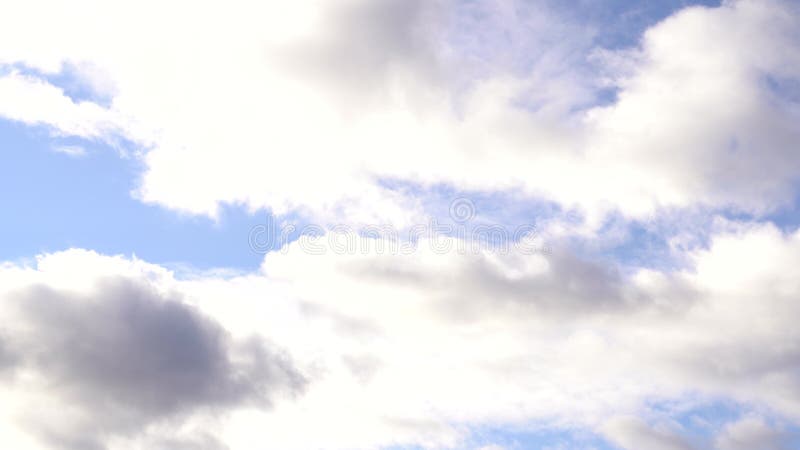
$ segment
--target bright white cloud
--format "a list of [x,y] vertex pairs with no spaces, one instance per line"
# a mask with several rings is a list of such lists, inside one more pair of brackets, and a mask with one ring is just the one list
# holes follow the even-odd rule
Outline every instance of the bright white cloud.
[[20,121],[30,125],[49,125],[61,133],[88,138],[108,137],[118,131],[113,114],[94,103],[88,102],[74,103],[62,90],[34,77],[21,75],[17,71],[0,78],[0,115],[10,119]]
[[[798,79],[798,10],[788,2],[740,0],[724,3],[720,8],[690,8],[647,30],[638,49],[608,53],[592,48],[591,36],[539,4],[510,6],[502,1],[470,6],[449,2],[349,1],[330,3],[309,0],[288,5],[246,1],[230,4],[137,2],[135,6],[92,2],[65,5],[44,1],[26,2],[2,18],[0,61],[56,73],[66,62],[82,69],[101,91],[114,94],[110,107],[70,103],[50,85],[11,73],[2,82],[16,86],[3,102],[2,115],[29,123],[45,123],[64,133],[95,137],[118,131],[147,149],[140,198],[191,213],[214,214],[220,203],[242,204],[251,208],[269,207],[280,213],[294,209],[353,222],[384,221],[407,223],[419,213],[418,203],[377,183],[382,177],[426,184],[447,183],[463,189],[496,190],[518,189],[595,213],[617,208],[630,215],[646,215],[658,207],[703,204],[763,213],[791,197],[790,186],[799,169],[794,149],[798,136],[797,107],[775,90]],[[591,107],[599,88],[617,87],[617,100],[605,107]]]

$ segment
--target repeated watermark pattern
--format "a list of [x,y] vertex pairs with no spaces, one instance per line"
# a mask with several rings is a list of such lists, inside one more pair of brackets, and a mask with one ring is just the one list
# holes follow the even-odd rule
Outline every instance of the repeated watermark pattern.
[[291,243],[303,252],[311,255],[336,254],[375,254],[408,255],[419,251],[421,246],[427,246],[430,251],[436,254],[443,254],[455,251],[461,254],[476,254],[490,252],[502,254],[514,253],[524,255],[549,253],[549,248],[545,245],[535,225],[523,224],[512,228],[492,223],[472,223],[476,217],[475,203],[466,198],[458,198],[449,203],[449,221],[441,221],[431,216],[426,222],[400,228],[388,224],[355,226],[340,224],[324,227],[317,224],[309,224],[299,227],[292,223],[277,224],[272,220],[253,226],[249,234],[249,246],[252,252],[263,254],[276,251],[287,253]]

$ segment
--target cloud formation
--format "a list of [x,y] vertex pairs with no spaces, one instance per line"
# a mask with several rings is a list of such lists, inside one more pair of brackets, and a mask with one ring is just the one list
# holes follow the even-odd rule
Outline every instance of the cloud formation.
[[[215,214],[221,203],[361,221],[407,223],[420,213],[419,203],[380,182],[386,180],[499,192],[517,190],[598,215],[614,209],[639,218],[663,208],[699,205],[765,214],[789,200],[799,168],[793,147],[798,138],[796,96],[788,95],[797,83],[800,40],[795,32],[800,15],[791,2],[738,0],[714,8],[688,7],[647,30],[636,47],[610,50],[599,48],[593,35],[544,2],[528,4],[497,2],[475,5],[452,2],[347,1],[334,3],[303,1],[289,7],[243,1],[223,8],[210,4],[167,7],[144,1],[134,9],[86,3],[65,8],[45,2],[31,2],[3,19],[3,41],[15,43],[0,51],[0,62],[50,73],[78,66],[98,91],[113,93],[109,107],[70,100],[44,80],[12,70],[1,82],[15,87],[3,95],[3,117],[51,126],[59,133],[111,140],[120,135],[138,144],[146,165],[138,195],[142,200],[197,214]],[[40,20],[40,10],[58,10],[59,20]],[[58,53],[42,36],[60,35]],[[147,22],[151,31],[142,36],[136,24]]]
[[38,283],[13,289],[2,296],[4,344],[17,357],[10,360],[12,374],[5,390],[18,410],[20,421],[49,445],[60,448],[107,448],[109,438],[139,435],[149,427],[171,422],[179,424],[197,414],[211,414],[248,406],[267,408],[274,398],[299,395],[305,386],[305,380],[285,354],[257,337],[246,340],[233,340],[223,327],[174,295],[167,295],[133,273],[126,276],[97,279],[90,292],[75,292]]
[[[628,275],[575,255],[502,255],[486,251],[472,256],[421,250],[413,256],[371,253],[308,255],[297,241],[286,252],[266,255],[262,273],[228,278],[200,276],[180,281],[164,269],[133,260],[77,251],[42,256],[36,270],[7,265],[0,276],[14,282],[3,295],[5,322],[3,345],[17,355],[13,382],[3,388],[12,400],[4,415],[27,425],[20,429],[65,445],[110,445],[119,448],[167,439],[167,433],[211,420],[209,439],[234,448],[249,448],[254,440],[265,448],[369,448],[416,444],[431,448],[468,447],[472,430],[488,424],[593,431],[626,448],[734,448],[751,437],[766,442],[793,442],[781,429],[723,422],[711,427],[710,437],[668,423],[683,414],[719,402],[735,402],[741,411],[762,412],[773,419],[793,421],[800,413],[796,356],[797,276],[789,269],[796,266],[800,236],[765,225],[730,223],[727,230],[715,236],[709,249],[689,253],[692,268],[676,272],[639,271]],[[71,411],[67,420],[54,421],[34,406],[45,400],[34,389]],[[100,431],[112,441],[90,440]]]

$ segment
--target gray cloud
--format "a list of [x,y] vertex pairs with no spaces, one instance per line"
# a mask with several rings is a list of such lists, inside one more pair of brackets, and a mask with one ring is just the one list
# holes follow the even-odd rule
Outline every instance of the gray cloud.
[[364,2],[359,0],[334,7],[325,8],[318,35],[294,43],[279,53],[301,78],[310,78],[318,82],[328,83],[350,95],[354,94],[361,95],[385,87],[385,78],[394,70],[403,69],[429,80],[437,78],[441,69],[435,43],[443,18],[444,11],[440,2],[427,2],[416,0],[385,0]]
[[678,312],[691,305],[698,293],[676,276],[670,279],[668,292],[658,292],[657,296],[638,287],[626,279],[616,264],[582,258],[564,248],[542,256],[547,267],[539,271],[524,269],[527,258],[540,258],[514,254],[501,257],[502,264],[489,255],[476,255],[459,262],[457,273],[440,273],[424,265],[403,264],[398,261],[378,259],[358,262],[347,267],[347,272],[352,275],[393,282],[417,288],[423,288],[435,293],[436,305],[444,317],[451,319],[473,320],[496,314],[511,316],[528,317],[535,315],[582,317],[597,314],[654,310],[664,313]]
[[188,439],[181,439],[171,438],[159,440],[156,442],[150,443],[149,448],[156,450],[226,450],[230,448],[215,437],[205,434],[199,434]]
[[60,448],[104,448],[100,441],[87,436],[106,435],[126,435],[161,420],[178,420],[187,415],[201,411],[213,412],[240,405],[269,406],[275,396],[299,394],[305,383],[304,378],[293,366],[288,357],[260,340],[236,341],[217,323],[178,299],[165,296],[144,282],[120,278],[101,281],[92,295],[78,295],[37,285],[18,293],[5,303],[14,309],[24,327],[19,329],[14,350],[22,357],[22,364],[40,374],[53,398],[78,410],[81,416],[70,429],[29,420],[42,429],[38,432]]
[[9,369],[13,368],[13,367],[17,361],[17,356],[11,351],[10,344],[5,341],[4,337],[0,332],[0,375]]
[[716,439],[716,448],[720,450],[749,450],[753,449],[766,450],[789,450],[795,448],[800,442],[796,433],[791,433],[781,429],[770,426],[761,419],[756,417],[749,417],[728,425]]
[[641,449],[656,450],[693,450],[697,448],[680,435],[679,430],[675,430],[665,426],[652,427],[639,419],[631,417],[617,417],[609,421],[604,427],[604,433],[606,437],[621,448],[635,450]]

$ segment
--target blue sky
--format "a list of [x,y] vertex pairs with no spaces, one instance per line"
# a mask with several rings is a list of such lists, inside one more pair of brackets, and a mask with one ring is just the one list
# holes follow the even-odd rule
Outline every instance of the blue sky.
[[[153,205],[144,204],[133,197],[142,165],[134,158],[122,158],[114,148],[80,139],[50,137],[48,130],[38,127],[26,127],[14,122],[3,121],[0,130],[3,144],[0,204],[8,213],[0,226],[7,240],[1,251],[3,260],[17,260],[41,253],[57,251],[72,247],[91,248],[103,253],[134,255],[146,260],[167,265],[186,265],[199,269],[226,267],[242,270],[252,270],[258,267],[261,257],[250,250],[247,241],[250,228],[264,220],[266,213],[252,214],[234,207],[226,208],[218,221],[205,217],[194,217],[175,213]],[[78,158],[56,152],[53,147],[78,146],[86,150],[86,155]]]

